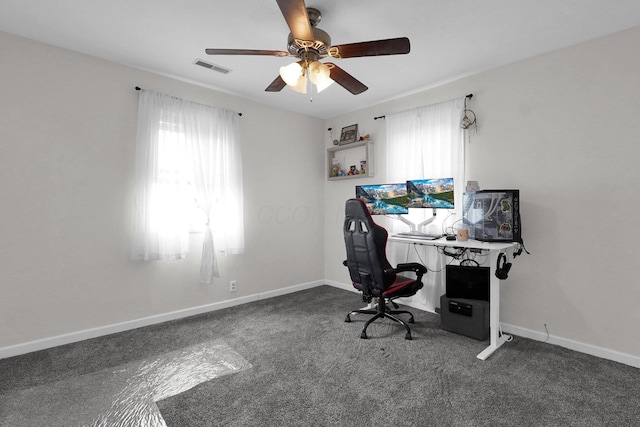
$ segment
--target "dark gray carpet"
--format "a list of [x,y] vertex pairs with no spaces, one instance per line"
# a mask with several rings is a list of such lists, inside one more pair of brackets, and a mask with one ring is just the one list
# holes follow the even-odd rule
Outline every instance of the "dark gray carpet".
[[488,344],[441,330],[438,315],[415,310],[414,341],[405,341],[403,328],[389,321],[377,321],[370,327],[368,340],[358,339],[366,316],[354,316],[352,324],[343,322],[347,312],[362,305],[358,294],[324,286],[309,290],[189,318],[8,359],[0,360],[0,395],[93,372],[214,339],[224,341],[252,365],[249,369],[200,384],[185,392],[156,403],[168,426],[467,426],[640,426],[640,370],[635,368],[550,345],[518,337],[503,346],[485,362],[475,357]]
[[387,320],[370,328],[368,341],[358,339],[363,320],[345,323],[344,316],[349,309],[359,306],[359,296],[328,287],[323,287],[237,309],[225,317],[225,322],[236,324],[231,335],[224,338],[253,365],[252,369],[202,384],[182,394],[157,403],[168,426],[257,426],[261,425],[298,426],[407,426],[428,425],[451,426],[606,426],[637,425],[640,420],[640,371],[634,368],[518,337],[505,345],[486,362],[474,357],[488,344],[440,330],[438,316],[414,310],[417,323],[412,327],[414,341],[405,341],[403,329]]

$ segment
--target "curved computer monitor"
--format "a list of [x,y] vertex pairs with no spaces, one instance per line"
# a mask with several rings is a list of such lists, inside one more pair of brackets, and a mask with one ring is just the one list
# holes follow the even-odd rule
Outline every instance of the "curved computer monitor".
[[371,215],[383,215],[406,214],[408,213],[407,199],[407,183],[398,183],[396,184],[386,184],[364,185],[356,186],[356,198],[362,199],[365,203]]
[[407,205],[410,208],[431,208],[454,209],[454,178],[431,178],[429,179],[419,179],[407,181],[408,200]]

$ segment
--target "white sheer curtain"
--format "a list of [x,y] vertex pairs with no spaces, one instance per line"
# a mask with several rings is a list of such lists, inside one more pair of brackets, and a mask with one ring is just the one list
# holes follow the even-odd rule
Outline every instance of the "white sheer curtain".
[[402,182],[409,179],[453,177],[455,186],[455,203],[457,212],[462,203],[462,196],[464,189],[464,139],[463,130],[460,126],[464,108],[464,98],[453,100],[426,106],[398,113],[385,115],[387,137],[386,154],[387,175],[389,182]]
[[[465,180],[464,167],[464,133],[460,125],[464,108],[464,97],[393,114],[387,114],[385,119],[387,139],[386,152],[387,182],[402,182],[412,179],[453,177],[455,189],[454,199],[456,219],[460,219]],[[432,309],[439,305],[439,297],[445,291],[440,275],[432,272],[425,277],[425,287],[421,292],[421,303]],[[443,268],[441,258],[431,249],[422,255],[427,266],[437,270]],[[408,218],[412,223],[419,223],[432,215],[432,210],[412,209]],[[442,232],[444,218],[449,213],[444,211],[441,219],[440,210],[438,218],[431,227],[436,228],[433,232]],[[407,231],[407,225],[394,221],[389,226],[391,232]],[[398,257],[406,256],[406,247],[400,255],[401,248],[397,248],[397,252],[392,254]]]
[[242,168],[237,113],[176,98],[153,91],[142,90],[140,94],[137,141],[136,146],[136,189],[134,215],[133,258],[145,260],[175,260],[187,257],[193,209],[196,205],[202,209],[206,223],[204,235],[200,276],[200,283],[211,283],[214,277],[219,277],[216,254],[238,254],[244,252]]

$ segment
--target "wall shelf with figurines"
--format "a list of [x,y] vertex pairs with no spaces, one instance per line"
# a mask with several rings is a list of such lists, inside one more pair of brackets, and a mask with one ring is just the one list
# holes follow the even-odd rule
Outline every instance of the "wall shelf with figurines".
[[327,149],[328,169],[328,181],[361,178],[374,176],[373,165],[373,141],[366,135],[358,141],[333,147]]

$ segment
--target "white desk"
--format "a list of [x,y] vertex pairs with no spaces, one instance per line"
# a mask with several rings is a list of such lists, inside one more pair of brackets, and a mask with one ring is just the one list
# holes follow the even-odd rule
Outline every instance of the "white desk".
[[515,242],[503,242],[490,243],[473,240],[462,242],[455,240],[450,241],[443,238],[435,240],[428,240],[395,236],[391,236],[387,239],[390,242],[438,247],[450,247],[474,249],[481,249],[489,252],[490,282],[490,313],[489,317],[490,329],[490,345],[476,356],[481,360],[485,360],[504,343],[508,341],[511,337],[504,334],[500,335],[499,315],[500,305],[500,280],[495,275],[496,267],[499,253],[517,245]]

